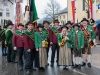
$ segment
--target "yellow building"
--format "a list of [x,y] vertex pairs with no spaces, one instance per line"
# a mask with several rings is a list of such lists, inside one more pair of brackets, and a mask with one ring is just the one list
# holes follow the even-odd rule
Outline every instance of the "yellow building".
[[[87,10],[87,6],[85,5],[87,5],[85,1],[86,0],[75,0],[76,14],[76,21],[77,23],[77,19],[79,23],[82,19],[83,18],[88,18],[86,11]],[[72,0],[68,0],[68,20],[73,20],[72,17],[72,8],[71,5],[72,7],[71,2]],[[98,10],[98,4],[100,4],[100,0],[97,0],[96,5],[97,3],[96,9],[96,13],[95,20],[96,20],[100,19],[100,10]]]
[[67,7],[65,8],[58,13],[56,14],[56,18],[59,20],[60,24],[60,25],[64,25],[67,21]]

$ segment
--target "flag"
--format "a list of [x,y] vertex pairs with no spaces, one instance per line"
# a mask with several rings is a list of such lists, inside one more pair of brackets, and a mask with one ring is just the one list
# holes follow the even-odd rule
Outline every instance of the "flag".
[[37,21],[38,19],[37,11],[36,8],[35,4],[35,0],[30,0],[29,5],[30,3],[30,19],[33,23]]
[[93,10],[92,9],[93,15],[93,19],[96,20],[96,0],[92,0],[92,4]]
[[90,17],[93,18],[93,9],[92,4],[93,0],[90,0]]
[[75,8],[76,10],[75,5],[75,1],[73,0],[71,1],[72,9],[72,17],[75,24]]

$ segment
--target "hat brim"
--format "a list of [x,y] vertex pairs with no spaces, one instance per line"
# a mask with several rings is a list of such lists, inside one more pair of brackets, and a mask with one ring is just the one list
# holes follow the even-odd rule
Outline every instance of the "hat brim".
[[46,23],[49,24],[49,22],[43,22],[44,25]]
[[54,23],[61,23],[59,21],[55,21]]
[[87,21],[88,23],[88,20],[83,20],[80,22]]
[[72,25],[72,23],[67,23],[64,25],[68,25],[68,24]]
[[37,28],[43,28],[45,26],[37,26]]
[[11,25],[13,26],[15,24],[10,24],[6,25],[7,27]]
[[25,27],[23,26],[25,25],[18,25],[18,27],[21,26]]
[[74,25],[73,28],[77,26],[79,28],[81,26],[77,25]]

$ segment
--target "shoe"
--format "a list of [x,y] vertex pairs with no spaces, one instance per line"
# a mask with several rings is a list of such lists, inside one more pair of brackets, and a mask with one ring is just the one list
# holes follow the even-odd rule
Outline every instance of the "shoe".
[[23,69],[23,67],[20,67],[19,70],[22,71]]
[[42,66],[42,71],[46,71],[45,70]]
[[79,63],[78,68],[79,69],[81,69],[81,65]]
[[74,65],[73,68],[77,68],[78,66],[79,65]]
[[12,63],[18,63],[18,61],[12,61]]
[[30,75],[30,71],[28,69],[26,72],[27,75]]
[[63,70],[69,70],[68,67],[64,67]]
[[55,66],[53,65],[55,64],[51,64],[51,67]]
[[89,66],[87,67],[91,67],[91,63],[86,64]]
[[86,66],[86,63],[84,61],[81,66]]
[[2,56],[5,56],[3,53]]
[[49,63],[46,65],[49,66]]
[[36,69],[34,68],[31,70],[36,71]]
[[41,66],[39,69],[39,71],[41,71],[42,73],[43,70]]
[[9,63],[12,61],[10,60],[6,61]]

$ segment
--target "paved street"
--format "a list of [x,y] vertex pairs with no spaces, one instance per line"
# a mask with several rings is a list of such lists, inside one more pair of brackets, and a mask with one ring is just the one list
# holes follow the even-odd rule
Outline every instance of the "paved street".
[[[82,67],[82,69],[81,70],[75,69],[74,69],[70,67],[70,70],[66,71],[67,70],[64,71],[62,67],[57,67],[55,63],[55,65],[52,69],[50,66],[47,67],[45,72],[38,72],[38,70],[36,71],[34,71],[30,74],[33,75],[100,75],[100,58],[99,60],[100,56],[100,46],[98,46],[100,45],[96,46],[96,48],[92,49],[92,54],[93,52],[92,57],[92,65],[94,65],[90,68],[89,69],[86,65],[86,67]],[[25,73],[18,70],[17,64],[7,63],[6,61],[6,57],[2,57],[1,53],[1,49],[0,51],[0,75],[25,75]]]

